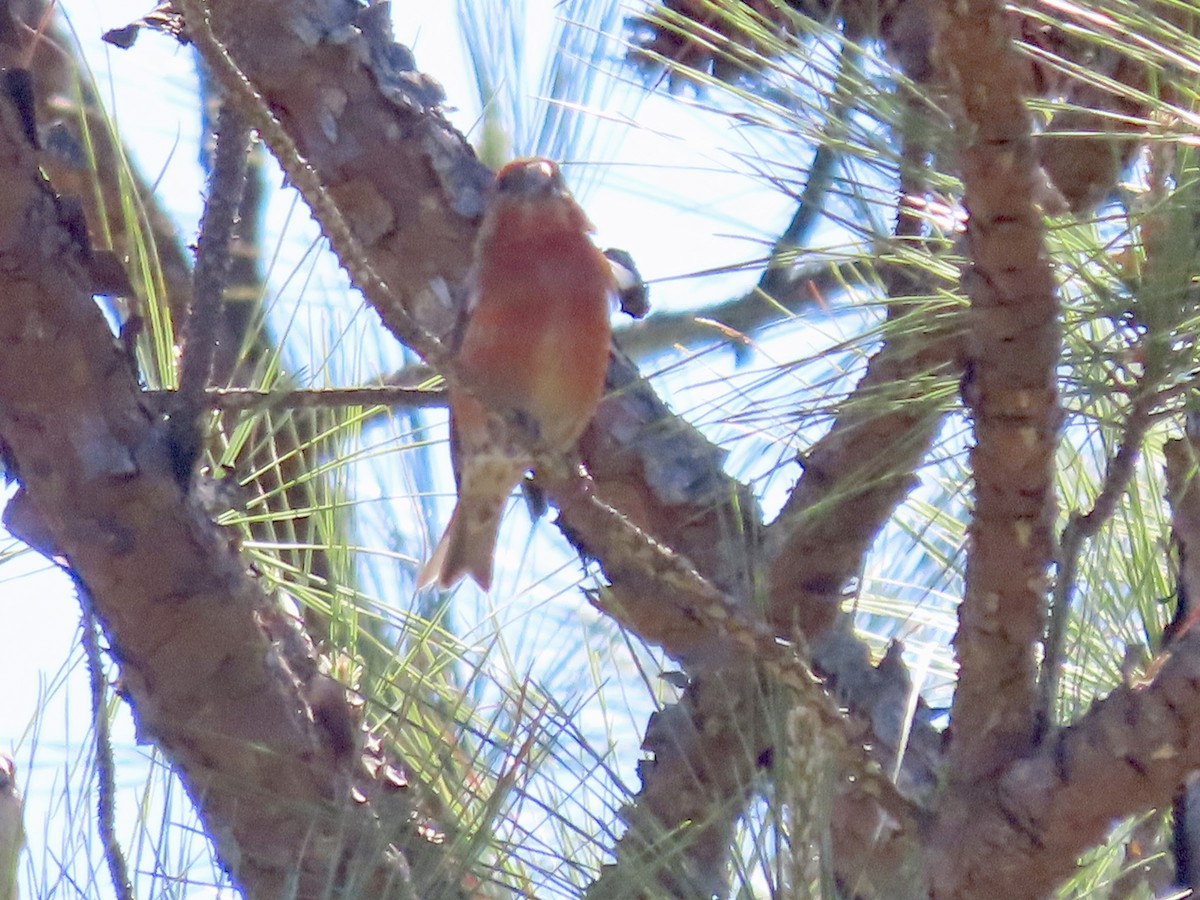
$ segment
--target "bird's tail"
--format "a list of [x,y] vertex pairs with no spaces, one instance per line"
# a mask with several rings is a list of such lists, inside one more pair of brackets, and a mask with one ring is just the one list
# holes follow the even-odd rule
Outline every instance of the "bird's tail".
[[468,575],[485,591],[490,589],[493,570],[493,560],[503,509],[507,499],[507,493],[501,494],[492,491],[488,497],[464,493],[455,509],[446,530],[432,555],[422,568],[418,578],[418,590],[436,583],[443,589],[449,588]]

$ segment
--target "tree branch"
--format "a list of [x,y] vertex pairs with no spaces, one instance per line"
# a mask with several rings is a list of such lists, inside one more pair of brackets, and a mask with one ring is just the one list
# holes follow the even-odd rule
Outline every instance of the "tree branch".
[[[265,408],[278,409],[318,409],[352,407],[429,408],[446,406],[445,393],[442,389],[429,389],[398,387],[387,385],[367,385],[349,388],[311,388],[287,390],[265,390],[250,388],[210,388],[203,394],[203,402],[208,408],[229,412],[242,412]],[[172,401],[175,391],[144,391],[143,395],[150,408],[161,409]]]
[[[6,188],[0,199],[0,394],[0,434],[14,462],[22,488],[4,513],[9,529],[48,555],[62,557],[87,585],[114,652],[142,736],[155,741],[171,759],[224,859],[249,893],[273,897],[293,887],[304,897],[320,894],[350,856],[394,838],[415,856],[443,852],[418,835],[410,799],[398,818],[377,818],[371,805],[354,803],[352,789],[371,799],[387,793],[382,772],[370,772],[315,723],[309,695],[320,680],[310,645],[263,593],[227,536],[186,500],[175,482],[159,419],[140,407],[138,386],[95,301],[84,269],[85,249],[76,244],[57,200],[39,176],[38,161],[7,98],[0,96],[0,152]],[[379,894],[405,895],[409,885],[402,865],[372,853]]]
[[969,0],[946,4],[946,18],[939,35],[944,76],[954,96],[957,129],[964,144],[961,160],[970,262],[962,282],[971,301],[964,399],[972,414],[976,442],[969,455],[975,483],[966,572],[966,586],[955,643],[960,669],[953,710],[952,779],[963,786],[989,775],[1030,748],[1036,733],[1035,646],[1043,634],[1048,569],[1053,557],[1052,536],[1055,509],[1053,459],[1060,422],[1056,383],[1061,344],[1056,288],[1045,249],[1042,212],[1035,201],[1040,176],[1024,99],[1029,89],[1029,68],[1014,45],[1010,19],[999,0]]
[[176,478],[187,489],[196,461],[203,449],[205,402],[205,393],[213,373],[223,298],[230,266],[232,239],[245,184],[251,133],[238,112],[229,104],[222,104],[216,127],[216,148],[205,209],[201,221],[194,272],[193,302],[183,330],[183,354],[179,369],[179,386],[168,413],[168,439],[172,446]]
[[97,788],[97,824],[114,892],[120,900],[133,900],[134,896],[126,859],[115,830],[116,802],[115,771],[110,733],[103,660],[97,633],[99,625],[87,586],[71,571],[67,570],[74,580],[78,600],[82,609],[81,632],[89,679]]
[[654,313],[641,320],[615,330],[615,342],[626,353],[638,360],[675,347],[693,349],[723,341],[738,347],[746,338],[766,326],[783,320],[787,314],[798,314],[804,310],[827,302],[858,282],[861,274],[857,269],[842,267],[826,262],[816,262],[787,270],[779,269],[773,279],[773,291],[769,297],[758,286],[741,296],[695,311]]
[[[1029,757],[1016,761],[1001,774],[992,793],[972,807],[954,805],[944,826],[955,830],[958,839],[936,848],[932,897],[1016,899],[1043,895],[1073,871],[1080,853],[1103,838],[1113,821],[1151,807],[1168,805],[1175,789],[1200,763],[1200,631],[1188,627],[1152,662],[1143,681],[1121,685],[1072,725],[1054,734]],[[1190,440],[1172,440],[1164,448],[1173,533],[1190,554],[1200,537],[1200,494],[1196,482],[1197,444]],[[1185,566],[1179,576],[1186,592],[1200,591],[1200,578],[1195,566]]]
[[1148,372],[1139,381],[1123,427],[1117,451],[1109,461],[1101,489],[1088,513],[1073,512],[1060,538],[1055,581],[1039,682],[1039,730],[1043,733],[1052,727],[1062,667],[1062,645],[1074,595],[1074,585],[1079,555],[1085,542],[1095,536],[1115,511],[1134,474],[1142,443],[1152,421],[1152,413],[1159,398],[1156,389],[1162,372]]

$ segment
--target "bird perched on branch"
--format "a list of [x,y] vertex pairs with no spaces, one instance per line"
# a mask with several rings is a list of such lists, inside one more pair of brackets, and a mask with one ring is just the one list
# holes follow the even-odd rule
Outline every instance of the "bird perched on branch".
[[456,357],[456,370],[470,390],[450,390],[451,444],[459,497],[445,534],[418,577],[419,588],[435,583],[447,588],[469,574],[484,591],[490,588],[497,535],[505,501],[532,463],[528,455],[497,440],[488,425],[488,410],[514,412],[549,450],[570,450],[585,429],[602,396],[611,340],[609,313],[617,289],[612,266],[590,240],[591,224],[568,190],[556,165],[547,159],[527,159],[511,162],[498,173],[474,251],[467,325]]

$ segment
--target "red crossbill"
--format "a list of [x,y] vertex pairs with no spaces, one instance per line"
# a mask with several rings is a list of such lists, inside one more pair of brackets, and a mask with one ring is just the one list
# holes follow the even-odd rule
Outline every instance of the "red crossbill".
[[609,313],[616,286],[611,265],[588,237],[593,227],[567,189],[557,166],[547,159],[527,159],[512,162],[499,171],[474,251],[467,325],[456,357],[456,370],[471,390],[450,390],[451,448],[459,500],[443,537],[417,579],[420,588],[436,582],[445,589],[469,574],[484,591],[490,587],[497,534],[506,499],[532,463],[528,455],[498,442],[488,428],[487,410],[505,410],[526,422],[544,447],[563,452],[574,446],[589,422],[602,396],[611,340]]

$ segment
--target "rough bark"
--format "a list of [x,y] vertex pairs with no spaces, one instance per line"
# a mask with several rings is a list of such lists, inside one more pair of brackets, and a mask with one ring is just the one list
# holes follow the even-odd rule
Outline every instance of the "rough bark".
[[322,190],[342,213],[378,277],[389,286],[391,304],[377,297],[376,308],[387,326],[406,335],[413,319],[435,336],[447,333],[459,312],[452,294],[465,275],[476,224],[491,175],[440,113],[441,87],[417,71],[410,53],[392,41],[385,6],[360,10],[318,0],[286,4],[217,0],[207,4],[188,4],[185,9],[207,10],[216,37],[257,91],[307,164],[320,173]]
[[1075,870],[1078,856],[1103,838],[1115,819],[1168,803],[1176,787],[1200,762],[1200,633],[1190,633],[1163,657],[1152,681],[1117,688],[1077,722],[1042,744],[1033,755],[1018,761],[976,794],[975,803],[948,803],[939,814],[938,833],[927,857],[931,898],[979,898],[983,900],[1021,900],[1044,896]]
[[[1102,839],[1115,820],[1150,808],[1165,806],[1180,783],[1200,764],[1200,633],[1189,627],[1147,667],[1145,678],[1118,687],[1073,724],[1050,735],[1025,757],[1014,761],[994,778],[975,786],[968,802],[952,794],[938,811],[926,860],[932,898],[983,898],[1003,900],[1044,896],[1073,871],[1079,854]],[[1195,487],[1196,447],[1177,439],[1164,448],[1175,535],[1188,544],[1197,536],[1196,522],[1200,522],[1200,493]],[[1186,565],[1180,579],[1187,584],[1193,573]]]
[[1017,55],[1009,20],[1001,3],[976,0],[963,4],[949,4],[939,38],[945,75],[957,111],[970,263],[962,282],[971,302],[963,396],[972,416],[975,442],[969,456],[975,484],[966,571],[966,586],[955,643],[960,669],[953,710],[954,724],[951,757],[960,788],[985,778],[1030,749],[1035,736],[1035,646],[1042,636],[1054,521],[1053,457],[1061,415],[1057,403],[1056,372],[1061,350],[1056,289],[1044,245],[1043,213],[1035,201],[1039,176],[1024,97],[1029,93],[1028,68]]
[[[1039,177],[1024,97],[1030,92],[1029,67],[1017,55],[1011,21],[1000,2],[970,0],[946,6],[937,41],[960,137],[970,263],[962,282],[971,301],[963,395],[972,415],[976,443],[969,455],[975,483],[964,592],[955,644],[960,667],[954,702],[948,791],[941,804],[925,857],[933,897],[990,897],[1016,888],[1015,873],[975,870],[961,863],[993,839],[979,825],[1003,817],[996,779],[1014,761],[1032,751],[1037,734],[1034,647],[1042,635],[1054,521],[1053,458],[1060,419],[1055,385],[1060,346],[1055,287],[1044,248],[1042,214],[1035,201]],[[1033,849],[1027,835],[1015,834],[1012,845]],[[1022,896],[1038,896],[1025,877]]]
[[[138,384],[91,295],[86,269],[87,249],[79,244],[61,205],[39,174],[37,155],[25,140],[17,112],[6,97],[0,99],[0,162],[6,186],[0,201],[0,433],[22,488],[4,514],[9,529],[49,555],[60,557],[86,582],[119,664],[141,738],[156,741],[173,763],[210,829],[219,854],[249,895],[276,896],[294,887],[298,896],[320,896],[350,858],[395,838],[415,838],[410,799],[386,787],[398,778],[382,761],[372,775],[359,762],[352,725],[337,732],[326,727],[347,699],[329,687],[297,628],[250,576],[235,544],[180,492],[159,420],[141,403]],[[402,859],[372,856],[383,860],[363,875],[382,893],[404,894],[410,875]],[[352,788],[373,799],[389,793],[399,804],[379,818],[380,806],[354,802]]]

